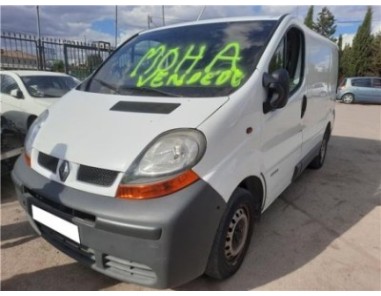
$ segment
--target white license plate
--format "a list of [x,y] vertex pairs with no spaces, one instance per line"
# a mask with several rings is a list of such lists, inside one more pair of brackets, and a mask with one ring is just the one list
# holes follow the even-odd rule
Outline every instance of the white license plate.
[[33,205],[32,206],[32,218],[37,221],[57,232],[74,241],[80,243],[79,233],[78,226],[65,220],[58,217],[52,214]]

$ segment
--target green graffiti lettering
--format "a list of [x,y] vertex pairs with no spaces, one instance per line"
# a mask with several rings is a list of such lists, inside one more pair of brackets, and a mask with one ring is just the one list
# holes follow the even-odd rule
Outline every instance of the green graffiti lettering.
[[228,81],[231,77],[232,75],[232,71],[230,70],[226,70],[222,72],[218,77],[216,81],[216,85],[219,86],[224,84],[228,82]]
[[181,76],[176,73],[171,75],[170,75],[166,83],[166,86],[172,86],[170,85],[178,86],[182,86],[184,83],[185,75],[181,75]]
[[[179,48],[172,48],[174,49],[170,49],[164,56],[158,65],[156,71],[169,71],[177,62],[179,54]],[[172,59],[172,61],[169,60]]]
[[[179,47],[169,49],[164,45],[149,49],[139,62],[130,75],[131,79],[137,76],[136,86],[140,87],[147,85],[154,88],[165,86],[171,86],[180,87],[184,85],[191,85],[198,84],[202,86],[208,86],[212,85],[221,86],[230,84],[233,87],[238,87],[242,82],[245,75],[242,70],[238,68],[238,64],[241,59],[240,52],[240,44],[237,42],[232,42],[225,45],[225,47],[217,53],[209,64],[204,69],[194,70],[198,64],[205,56],[207,46],[203,45],[191,45],[182,54]],[[139,71],[144,73],[138,75]],[[144,69],[147,63],[148,68]]]
[[[217,63],[220,61],[229,62],[231,63],[231,69],[236,69],[237,67],[237,63],[241,58],[239,54],[240,52],[240,46],[238,42],[233,42],[228,44],[216,55],[212,61],[205,69],[206,72],[209,72],[215,65]],[[228,54],[229,51],[232,51],[232,54]]]
[[190,66],[185,72],[187,74],[189,74],[197,64],[204,56],[206,48],[206,46],[205,45],[201,46],[197,55],[192,55],[192,53],[195,47],[195,45],[191,45],[186,52],[183,58],[176,68],[175,71],[176,74],[182,67],[185,62],[189,61],[193,61],[193,62]]
[[155,75],[155,73],[152,74],[154,75],[151,75],[144,79],[143,76],[140,75],[138,78],[137,83],[136,81],[136,85],[137,87],[141,87],[145,85],[146,85],[146,83],[150,81]]
[[131,73],[130,75],[131,77],[135,77],[137,73],[138,70],[143,63],[144,62],[150,60],[154,57],[156,56],[155,60],[154,61],[150,66],[144,73],[148,73],[155,66],[157,62],[159,57],[165,52],[166,47],[165,45],[161,45],[161,46],[154,48],[150,48],[147,52],[139,62],[135,68]]
[[187,86],[188,85],[195,84],[199,79],[200,81],[201,75],[202,77],[202,72],[200,71],[196,72],[186,81]]
[[202,78],[201,77],[200,84],[204,86],[208,86],[212,84],[211,79],[213,79],[217,74],[218,76],[218,72],[208,72],[210,73],[206,73]]
[[241,84],[243,77],[244,79],[244,74],[241,70],[237,69],[236,68],[233,72],[233,76],[231,82],[231,86],[233,87],[237,87]]
[[163,86],[164,82],[165,81],[163,81],[166,76],[168,76],[168,72],[166,71],[160,70],[151,81],[150,83],[150,87],[156,88],[154,87],[159,87]]

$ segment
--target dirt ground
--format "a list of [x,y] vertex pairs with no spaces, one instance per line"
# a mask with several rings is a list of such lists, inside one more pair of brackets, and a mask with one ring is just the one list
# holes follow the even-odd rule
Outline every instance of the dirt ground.
[[[256,227],[251,245],[241,269],[230,279],[220,282],[201,277],[185,285],[176,288],[176,290],[381,290],[381,228],[380,210],[381,190],[380,186],[381,174],[381,106],[371,105],[346,105],[338,103],[336,107],[337,116],[334,130],[328,149],[328,153],[324,167],[319,171],[307,170],[277,199],[263,215],[261,221]],[[148,290],[150,289],[116,281],[79,264],[54,248],[34,233],[16,199],[11,182],[9,178],[2,178],[1,195],[1,290]]]

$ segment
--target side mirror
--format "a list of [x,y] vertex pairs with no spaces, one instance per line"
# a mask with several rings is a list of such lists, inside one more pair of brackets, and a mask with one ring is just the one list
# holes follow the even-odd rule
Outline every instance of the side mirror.
[[24,97],[22,91],[19,89],[13,89],[10,93],[10,95],[18,99],[22,99]]
[[287,104],[289,93],[289,75],[287,70],[283,69],[275,70],[271,75],[267,73],[264,73],[263,78],[263,85],[267,91],[267,99],[263,106],[263,110],[265,114],[275,109],[283,108]]

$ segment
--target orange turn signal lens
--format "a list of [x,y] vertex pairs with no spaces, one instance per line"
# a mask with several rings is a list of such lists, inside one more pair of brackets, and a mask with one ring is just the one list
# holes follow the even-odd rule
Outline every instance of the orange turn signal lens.
[[24,152],[24,158],[25,162],[27,165],[27,166],[31,167],[31,159],[29,155],[28,156],[26,152]]
[[191,170],[188,170],[183,173],[172,178],[167,180],[154,183],[146,184],[123,184],[119,185],[116,195],[117,198],[126,199],[148,199],[161,197],[175,192],[193,183],[199,179],[199,177],[196,173]]

